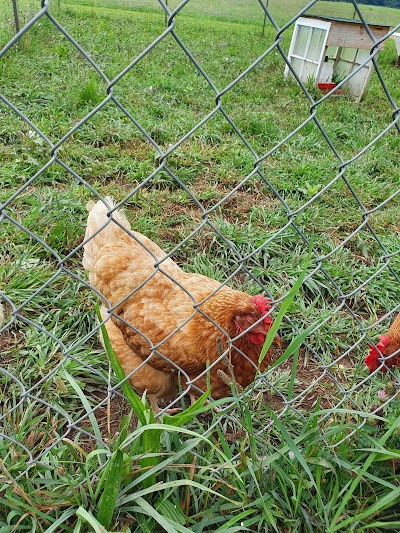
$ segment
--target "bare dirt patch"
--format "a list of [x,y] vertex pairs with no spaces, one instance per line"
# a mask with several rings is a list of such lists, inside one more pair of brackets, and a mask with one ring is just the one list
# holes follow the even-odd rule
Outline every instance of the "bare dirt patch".
[[[294,407],[310,412],[314,410],[319,403],[319,409],[325,409],[334,408],[337,404],[337,386],[332,371],[328,372],[323,369],[318,363],[306,357],[306,348],[301,348],[296,370],[295,382],[293,390]],[[278,394],[270,394],[264,393],[264,401],[274,410],[279,410],[284,408],[286,404],[285,400]],[[293,362],[291,357],[279,366],[279,369],[286,370],[291,374]],[[272,361],[276,360],[282,352],[279,348],[272,346]]]
[[2,363],[4,363],[4,357],[3,359],[4,352],[7,352],[18,343],[17,342],[16,336],[11,334],[7,332],[0,335],[0,353],[2,353]]

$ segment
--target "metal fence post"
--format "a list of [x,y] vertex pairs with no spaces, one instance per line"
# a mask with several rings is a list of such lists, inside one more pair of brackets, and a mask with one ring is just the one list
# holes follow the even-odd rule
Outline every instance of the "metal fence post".
[[15,31],[17,34],[20,30],[19,18],[18,9],[17,0],[12,0],[13,7],[14,21],[15,27]]

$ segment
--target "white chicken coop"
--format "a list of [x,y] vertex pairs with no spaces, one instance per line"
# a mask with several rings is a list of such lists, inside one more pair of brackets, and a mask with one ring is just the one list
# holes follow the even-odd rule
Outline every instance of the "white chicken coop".
[[[304,82],[314,81],[323,90],[330,90],[358,67],[369,57],[371,49],[374,43],[362,23],[358,21],[317,16],[297,18],[288,55],[290,62],[300,79]],[[373,70],[373,63],[370,61],[342,86],[357,100],[360,100],[368,83]],[[377,41],[382,38],[389,32],[389,26],[375,25],[368,26]],[[291,75],[290,68],[286,66],[285,77]],[[385,41],[379,45],[379,50],[383,49]]]

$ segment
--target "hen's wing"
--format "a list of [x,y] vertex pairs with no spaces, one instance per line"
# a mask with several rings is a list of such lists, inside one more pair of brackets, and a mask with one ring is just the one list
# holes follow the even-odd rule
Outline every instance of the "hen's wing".
[[[394,354],[400,350],[400,313],[399,313],[390,327],[388,331],[387,336],[389,338],[390,342],[385,351],[384,350],[384,355],[388,356]],[[389,366],[400,366],[400,354],[398,354],[387,360],[386,364]]]
[[[102,305],[100,311],[103,321],[107,320],[105,325],[112,347],[126,375],[129,376],[129,380],[133,388],[140,392],[147,390],[148,394],[152,394],[160,398],[167,398],[175,397],[178,390],[176,376],[171,373],[166,373],[159,371],[147,364],[143,364],[143,360],[127,345],[121,331],[116,325],[109,317],[107,309]],[[101,335],[101,339],[104,346],[104,340]]]
[[[89,282],[103,295],[106,306],[114,309],[120,319],[112,318],[130,349],[143,360],[152,355],[148,363],[159,370],[169,372],[172,368],[166,357],[188,372],[195,372],[204,366],[204,361],[199,361],[196,345],[201,346],[206,320],[194,307],[195,303],[200,303],[204,298],[204,290],[208,294],[219,287],[219,283],[197,275],[187,275],[170,259],[159,262],[166,255],[153,243],[152,254],[131,237],[123,235],[118,241],[108,242],[101,247],[95,260],[92,259],[92,269],[89,273]],[[139,234],[135,234],[136,238],[147,245],[149,240]],[[158,258],[154,257],[156,251]]]
[[[169,360],[189,373],[197,372],[204,369],[207,353],[202,353],[202,349],[209,339],[211,323],[195,307],[196,303],[200,303],[204,298],[204,293],[198,289],[202,281],[195,276],[191,280],[195,286],[187,286],[187,277],[180,270],[174,273],[174,281],[161,271],[151,276],[147,276],[146,281],[120,306],[116,309],[119,319],[114,320],[120,330],[128,346],[143,359],[152,356],[148,363],[161,371],[171,371],[171,365]],[[112,298],[118,297],[120,302],[126,296],[126,287],[123,294],[118,294],[118,289],[113,293]],[[208,295],[214,289],[214,283],[210,283],[206,290]],[[217,336],[218,330],[214,327],[213,335]],[[220,285],[215,281],[216,288]]]

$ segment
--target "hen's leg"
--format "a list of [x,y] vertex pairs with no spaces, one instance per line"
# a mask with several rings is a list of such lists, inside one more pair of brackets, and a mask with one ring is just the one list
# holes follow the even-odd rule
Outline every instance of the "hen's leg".
[[152,394],[148,394],[147,398],[148,398],[149,405],[154,415],[158,414],[160,410],[160,408],[158,402],[157,396]]
[[[177,408],[171,408],[166,410],[165,412],[170,415],[176,414],[183,411],[184,410],[180,407],[175,407]],[[195,402],[197,398],[191,393],[189,393],[190,403],[190,405],[193,405]]]

